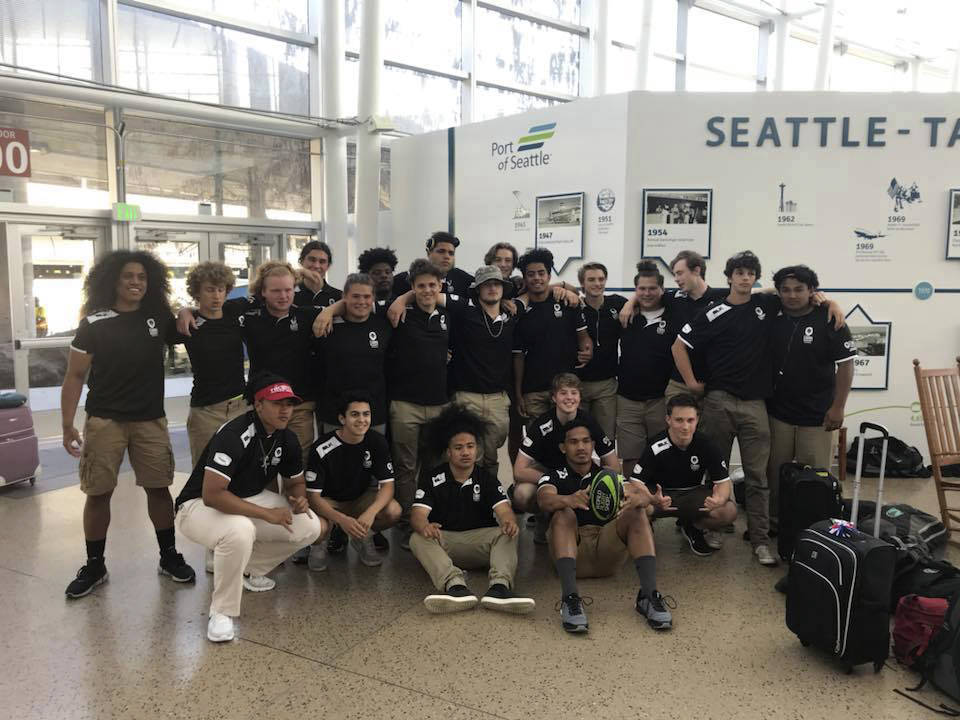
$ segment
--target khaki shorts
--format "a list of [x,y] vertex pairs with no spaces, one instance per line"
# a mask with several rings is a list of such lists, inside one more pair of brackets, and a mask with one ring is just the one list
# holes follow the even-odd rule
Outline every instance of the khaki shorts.
[[249,409],[244,396],[238,396],[215,404],[204,406],[191,406],[189,412],[186,424],[190,447],[192,465],[195,467],[208,443],[221,426],[244,413]]
[[[628,557],[628,549],[625,541],[619,537],[616,527],[617,523],[614,519],[603,526],[591,525],[583,525],[578,528],[578,542],[576,564],[576,577],[583,578],[607,577],[616,573]],[[548,528],[547,535],[548,543],[553,556],[552,528]]]
[[117,484],[117,476],[126,451],[129,455],[130,462],[136,477],[136,484],[145,488],[165,488],[172,484],[174,472],[174,458],[167,429],[167,418],[144,421],[123,422],[88,415],[84,429],[83,451],[79,465],[80,486],[83,493],[94,496],[112,492]]
[[330,498],[324,497],[327,503],[337,511],[354,518],[358,517],[371,506],[377,497],[378,491],[372,489],[366,491],[358,498],[351,500],[335,500]]

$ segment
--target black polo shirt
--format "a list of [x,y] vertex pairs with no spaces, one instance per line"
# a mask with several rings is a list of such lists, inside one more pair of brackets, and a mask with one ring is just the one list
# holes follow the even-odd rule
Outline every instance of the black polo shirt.
[[696,379],[705,382],[707,391],[724,390],[743,400],[763,399],[769,396],[772,390],[769,344],[772,325],[780,308],[780,300],[776,295],[765,293],[754,293],[747,302],[739,305],[732,305],[724,301],[716,303],[682,327],[678,336],[689,349],[703,349],[706,365],[705,375]]
[[342,291],[325,282],[323,288],[316,294],[302,283],[297,286],[294,297],[294,304],[300,307],[315,307],[324,308],[342,299]]
[[314,360],[316,341],[311,327],[321,309],[292,305],[286,316],[278,318],[270,314],[265,305],[251,298],[235,298],[227,301],[223,306],[224,314],[230,316],[239,316],[250,361],[250,374],[266,370],[281,376],[288,381],[297,395],[306,401],[316,400],[317,395]]
[[228,480],[227,490],[241,498],[251,497],[261,492],[269,485],[279,487],[278,475],[287,478],[296,478],[303,473],[301,448],[295,434],[288,429],[278,429],[269,437],[255,411],[251,410],[223,425],[209,441],[176,501],[176,509],[189,500],[202,497],[204,473],[208,470]]
[[[719,288],[707,287],[703,295],[697,299],[690,297],[685,291],[674,288],[666,290],[662,297],[662,304],[669,309],[673,325],[678,329],[689,323],[701,312],[714,302],[723,300],[729,293],[729,288]],[[696,350],[689,353],[695,377],[699,379],[703,377],[706,371],[705,359],[702,351]],[[670,378],[683,384],[683,378],[674,365]]]
[[[558,419],[555,407],[528,424],[523,430],[523,435],[519,452],[548,470],[562,467],[566,459],[558,446],[563,440],[563,425]],[[594,418],[583,410],[577,410],[576,419],[586,422],[595,445],[595,452],[601,459],[615,450],[614,444],[606,435]]]
[[376,431],[368,431],[361,442],[354,444],[346,443],[335,430],[320,436],[312,446],[307,460],[306,479],[306,491],[317,493],[328,499],[339,501],[349,501],[357,499],[369,490],[377,490],[382,484],[394,482],[394,470],[386,439]]
[[388,349],[394,330],[385,316],[385,301],[378,301],[375,305],[375,310],[364,322],[354,322],[339,316],[334,319],[331,334],[319,339],[317,353],[323,368],[322,382],[318,402],[321,421],[333,425],[338,425],[338,407],[340,394],[347,390],[362,390],[369,394],[373,400],[372,413],[372,425],[384,424],[387,419],[385,364]]
[[388,389],[390,399],[430,406],[445,404],[448,400],[447,387],[447,355],[450,344],[450,317],[446,309],[438,305],[430,314],[426,313],[415,303],[407,305],[405,318],[394,331],[388,356]]
[[146,421],[164,417],[164,352],[170,326],[170,316],[155,314],[142,308],[134,311],[121,312],[106,309],[81,319],[70,349],[92,356],[85,409],[88,415],[120,421]]
[[514,336],[514,353],[524,353],[525,361],[521,392],[526,393],[550,390],[554,376],[564,372],[573,372],[577,363],[578,340],[577,333],[587,327],[581,308],[567,306],[550,298],[544,301],[532,302],[526,306],[518,304],[518,324]]
[[[453,267],[442,282],[440,292],[445,294],[466,295],[474,279],[472,275],[456,267]],[[409,279],[407,270],[398,274],[394,275],[393,284],[393,294],[396,298],[412,289]]]
[[190,406],[197,407],[212,405],[242,395],[245,388],[243,330],[237,315],[225,314],[219,319],[208,319],[195,310],[194,315],[197,325],[189,337],[176,333],[176,320],[171,320],[170,336],[172,344],[184,344],[191,362],[193,377]]
[[517,318],[501,311],[496,318],[491,319],[478,301],[449,295],[445,306],[453,321],[450,339],[452,350],[452,358],[449,366],[450,386],[452,390],[486,394],[509,391],[512,374],[512,354]]
[[[594,462],[586,475],[582,475],[570,468],[565,459],[562,465],[541,477],[538,483],[538,496],[543,487],[550,486],[555,487],[558,495],[571,495],[582,489],[588,489],[596,472],[603,469]],[[602,526],[607,524],[598,520],[590,510],[576,509],[575,512],[579,526],[589,525]]]
[[428,521],[439,524],[443,531],[463,531],[498,526],[494,508],[509,501],[497,478],[479,466],[475,466],[472,476],[460,484],[456,479],[449,465],[436,466],[430,473],[423,473],[414,497],[413,507],[422,507],[429,510]]
[[639,312],[631,323],[623,329],[620,341],[621,354],[618,381],[618,394],[632,401],[642,401],[662,398],[674,367],[671,347],[676,336],[676,329],[668,311],[662,307],[658,316],[652,313],[650,320]]
[[645,483],[650,492],[655,493],[658,483],[668,495],[668,490],[688,490],[704,484],[709,480],[715,484],[729,480],[729,474],[726,462],[705,435],[699,431],[694,433],[690,443],[686,448],[681,448],[673,444],[669,437],[668,431],[662,431],[651,440],[643,455],[630,472],[630,479]]
[[821,426],[826,413],[833,401],[837,363],[851,361],[858,355],[848,326],[837,331],[828,319],[827,308],[820,305],[801,317],[792,317],[782,312],[773,320],[771,350],[773,372],[773,395],[768,401],[768,412],[782,422],[802,426]]
[[576,369],[576,374],[584,381],[598,381],[617,377],[619,361],[618,344],[623,329],[619,320],[619,314],[627,299],[616,294],[605,296],[602,307],[596,310],[585,301],[582,306],[582,312],[587,325],[588,332],[594,344],[592,359],[585,367]]

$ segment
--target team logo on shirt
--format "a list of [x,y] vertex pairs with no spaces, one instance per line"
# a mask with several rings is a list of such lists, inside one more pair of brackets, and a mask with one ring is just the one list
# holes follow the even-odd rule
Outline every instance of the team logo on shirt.
[[481,489],[478,483],[473,483],[473,500],[475,503],[479,503],[481,498]]
[[423,489],[417,489],[415,495],[415,499],[417,500],[421,500],[425,497],[425,493]]
[[617,310],[614,308],[610,308],[610,312],[611,316],[614,320],[617,320],[619,316]]
[[232,458],[228,455],[224,453],[220,452],[216,452],[213,459],[215,463],[224,467],[229,466],[232,462]]
[[277,465],[281,462],[282,449],[281,447],[277,447],[274,452],[273,456],[271,460],[271,465]]
[[667,324],[665,320],[660,320],[656,331],[658,335],[664,335],[666,330]]
[[804,344],[811,344],[813,341],[814,328],[810,326],[805,328],[803,340]]
[[636,463],[633,470],[633,474],[637,476],[641,474],[642,470],[642,466],[638,463]]
[[380,346],[379,345],[377,334],[375,331],[370,331],[368,335],[369,339],[369,344],[371,348],[376,349]]
[[763,321],[766,317],[766,313],[764,311],[761,307],[757,306],[755,309],[755,312],[759,320]]
[[700,468],[699,457],[693,454],[690,458],[690,466],[691,470],[695,471]]
[[158,331],[156,327],[156,321],[152,318],[148,318],[146,322],[148,329],[149,334],[153,337],[158,337]]
[[542,435],[545,436],[552,432],[553,428],[553,420],[549,420],[545,423],[540,425],[539,429]]
[[855,342],[851,340],[849,341],[844,341],[843,345],[846,350],[851,351],[855,350],[856,346]]
[[445,473],[442,472],[432,477],[432,483],[434,487],[436,487],[444,483],[446,478],[445,477]]
[[532,439],[526,434],[526,430],[524,428],[522,443],[524,447],[532,447],[533,443]]
[[391,461],[389,461],[386,463],[386,467],[388,471],[392,473],[393,471],[393,466]]
[[562,317],[562,310],[560,304],[555,303],[554,306],[554,314],[556,318],[558,318]]
[[245,317],[242,315],[237,318],[237,319],[239,326],[242,327],[244,326]]
[[198,329],[204,325],[207,321],[204,317],[200,316],[195,318],[196,326]]
[[446,317],[445,315],[440,315],[439,321],[441,329],[445,332],[447,330]]
[[568,473],[567,469],[563,468],[565,469],[559,469],[557,472],[557,476],[561,479],[565,479],[568,477]]
[[364,454],[363,465],[364,469],[368,469],[372,467],[372,463],[371,454],[369,450],[365,450]]
[[298,323],[296,317],[293,317],[290,322],[290,329],[293,333],[294,332],[298,331]]

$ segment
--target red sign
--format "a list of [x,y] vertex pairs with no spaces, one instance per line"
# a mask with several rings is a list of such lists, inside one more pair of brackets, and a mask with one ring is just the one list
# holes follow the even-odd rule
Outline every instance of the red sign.
[[8,176],[26,178],[31,177],[29,132],[27,130],[12,128],[0,128],[0,176]]

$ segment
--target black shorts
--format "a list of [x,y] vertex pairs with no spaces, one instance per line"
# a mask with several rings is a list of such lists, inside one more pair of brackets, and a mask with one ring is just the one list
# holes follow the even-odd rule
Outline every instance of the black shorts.
[[677,509],[665,511],[656,509],[652,518],[667,517],[679,518],[681,522],[686,523],[694,522],[704,517],[708,514],[702,511],[705,499],[712,494],[712,486],[702,485],[697,487],[685,490],[672,490],[668,488],[663,488],[663,494],[671,498],[671,505]]

